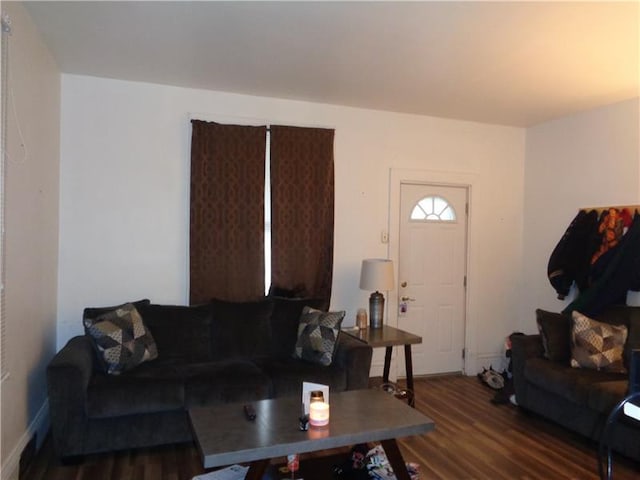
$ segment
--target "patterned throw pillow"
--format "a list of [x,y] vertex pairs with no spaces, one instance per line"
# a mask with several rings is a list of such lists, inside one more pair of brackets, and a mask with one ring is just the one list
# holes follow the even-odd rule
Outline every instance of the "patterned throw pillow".
[[571,366],[575,368],[587,368],[615,372],[626,373],[623,363],[623,352],[628,333],[626,325],[614,325],[593,320],[574,310],[572,314],[571,344]]
[[86,333],[92,337],[98,352],[105,364],[107,373],[117,375],[142,363],[157,358],[158,354],[155,342],[151,334],[145,326],[139,313],[133,304],[127,303],[109,312],[103,313],[94,318],[83,317],[83,322]]
[[342,321],[345,315],[345,311],[333,312],[324,312],[305,306],[302,311],[298,328],[298,337],[294,352],[294,358],[302,359],[325,366],[329,366],[332,362],[334,352]]

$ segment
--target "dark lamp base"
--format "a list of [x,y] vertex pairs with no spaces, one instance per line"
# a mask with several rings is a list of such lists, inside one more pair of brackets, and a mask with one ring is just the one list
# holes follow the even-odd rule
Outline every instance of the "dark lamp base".
[[382,328],[383,324],[384,306],[385,300],[383,294],[377,291],[372,293],[369,300],[370,320],[370,328],[374,329],[378,328]]

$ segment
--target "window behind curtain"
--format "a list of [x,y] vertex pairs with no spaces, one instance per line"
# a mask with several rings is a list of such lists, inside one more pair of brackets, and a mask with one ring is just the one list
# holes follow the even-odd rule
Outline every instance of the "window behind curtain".
[[[206,302],[213,297],[228,300],[250,300],[262,295],[273,285],[278,291],[289,290],[297,295],[323,299],[325,308],[329,307],[332,284],[334,207],[333,130],[309,128],[274,126],[269,133],[265,127],[247,127],[219,124],[194,120],[192,144],[190,261],[191,265],[190,303]],[[228,188],[244,180],[246,189]],[[265,173],[265,160],[270,169]],[[265,187],[265,177],[270,183]]]
[[264,295],[264,227],[265,142],[266,127],[228,125],[192,120],[191,170],[190,249],[190,304],[207,302],[214,298],[231,301],[241,301],[254,300]]
[[334,130],[326,129],[279,126],[271,126],[270,146],[272,216],[271,221],[271,257],[272,285],[280,289],[299,291],[304,290],[304,296],[323,299],[325,309],[329,307],[331,292],[333,261],[334,197],[334,163],[333,150]]

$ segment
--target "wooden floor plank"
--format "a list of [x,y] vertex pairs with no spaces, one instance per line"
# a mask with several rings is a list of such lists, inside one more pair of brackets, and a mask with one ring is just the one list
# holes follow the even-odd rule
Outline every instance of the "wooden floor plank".
[[[596,444],[534,415],[526,414],[512,404],[496,405],[490,402],[494,392],[482,384],[475,377],[447,376],[415,379],[416,408],[432,418],[436,424],[435,430],[424,435],[398,439],[398,445],[405,460],[420,464],[422,480],[450,480],[478,479],[505,480],[572,479],[597,480]],[[48,438],[21,480],[189,480],[194,476],[205,472],[194,444],[182,444],[89,456],[79,465],[61,465],[53,455],[51,442]],[[630,480],[640,478],[640,464],[615,456],[614,475],[615,480]],[[302,460],[319,455],[302,455]],[[326,479],[332,478],[328,471]],[[273,459],[278,463],[284,459]]]

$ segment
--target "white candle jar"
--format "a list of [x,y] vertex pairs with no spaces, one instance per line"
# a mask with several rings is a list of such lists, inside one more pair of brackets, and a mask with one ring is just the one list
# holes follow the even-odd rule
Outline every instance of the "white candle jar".
[[311,426],[320,427],[328,425],[329,421],[329,404],[325,402],[314,402],[310,404],[309,422]]

